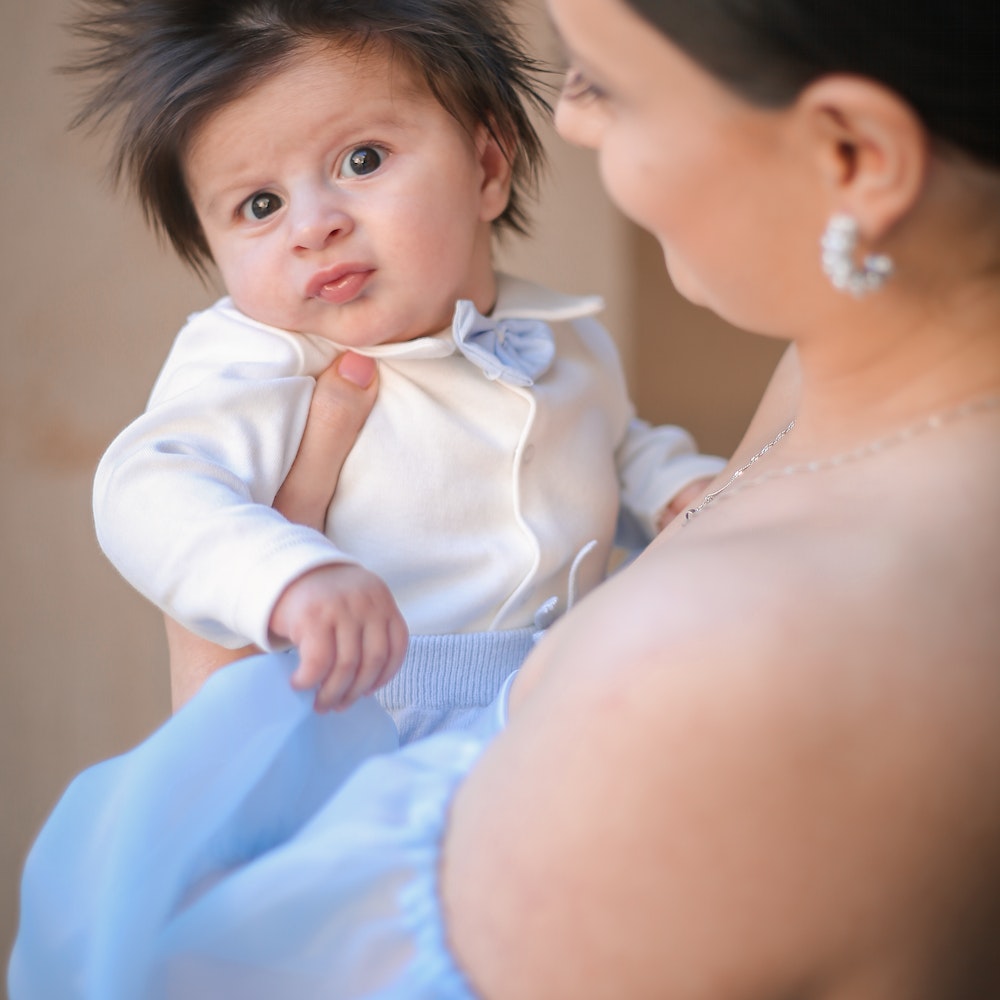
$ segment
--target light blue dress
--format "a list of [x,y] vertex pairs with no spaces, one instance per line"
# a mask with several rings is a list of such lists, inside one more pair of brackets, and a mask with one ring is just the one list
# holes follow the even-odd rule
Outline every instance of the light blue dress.
[[310,696],[289,688],[290,657],[281,654],[251,658],[217,673],[191,703],[135,750],[86,770],[72,783],[40,834],[27,861],[22,885],[21,922],[7,977],[11,1000],[148,1000],[357,998],[466,999],[474,995],[448,951],[436,886],[447,809],[455,788],[505,721],[508,684],[471,730],[439,734],[399,749],[396,727],[372,698],[342,713],[316,715]]

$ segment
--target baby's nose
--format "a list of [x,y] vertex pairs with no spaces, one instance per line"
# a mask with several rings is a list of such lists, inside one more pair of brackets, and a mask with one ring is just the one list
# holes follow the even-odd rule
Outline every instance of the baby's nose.
[[299,206],[295,216],[293,232],[296,247],[304,249],[322,249],[332,240],[350,231],[354,227],[350,215],[330,199],[316,198],[305,204]]

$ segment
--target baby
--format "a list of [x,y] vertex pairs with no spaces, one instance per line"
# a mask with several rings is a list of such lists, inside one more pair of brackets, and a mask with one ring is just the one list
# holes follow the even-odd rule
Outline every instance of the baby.
[[[318,689],[317,706],[331,708],[364,670],[364,690],[383,684],[399,662],[390,649],[407,628],[411,638],[404,666],[378,693],[406,739],[463,722],[494,696],[527,652],[555,598],[562,609],[604,577],[621,507],[652,536],[675,501],[686,500],[723,466],[722,460],[696,454],[690,435],[675,427],[653,428],[635,418],[612,339],[596,320],[600,300],[559,294],[493,270],[494,233],[524,227],[524,202],[542,158],[528,108],[543,104],[503,3],[455,0],[246,0],[201,5],[152,0],[92,0],[83,31],[96,45],[82,68],[102,74],[81,121],[122,112],[116,167],[133,181],[148,214],[194,268],[216,267],[229,294],[183,327],[152,391],[147,410],[111,444],[96,474],[94,509],[99,543],[122,574],[166,613],[217,644],[299,649],[293,684]],[[270,507],[299,447],[316,375],[347,350],[378,359],[378,400],[342,471],[323,533],[289,523]]]

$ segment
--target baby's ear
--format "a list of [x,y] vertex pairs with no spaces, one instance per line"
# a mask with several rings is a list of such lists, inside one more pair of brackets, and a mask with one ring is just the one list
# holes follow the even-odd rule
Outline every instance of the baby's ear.
[[501,142],[496,136],[496,131],[481,123],[476,130],[475,137],[476,152],[482,171],[481,198],[481,221],[493,222],[506,210],[510,197],[512,181],[512,169],[513,157],[508,157]]
[[800,94],[796,109],[807,121],[823,180],[838,211],[849,213],[860,223],[863,234],[870,240],[881,238],[911,208],[923,188],[929,164],[929,140],[926,130],[913,109],[893,92],[868,79],[843,75],[835,75],[819,79]]

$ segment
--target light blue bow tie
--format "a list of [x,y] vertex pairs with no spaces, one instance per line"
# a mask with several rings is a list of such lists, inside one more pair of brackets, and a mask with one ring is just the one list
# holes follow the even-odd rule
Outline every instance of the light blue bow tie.
[[551,365],[556,351],[550,327],[542,320],[508,319],[496,320],[482,316],[469,300],[459,300],[456,306],[452,329],[454,339],[459,351],[482,370],[488,379],[503,381],[516,386],[531,386]]

